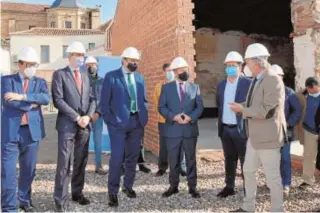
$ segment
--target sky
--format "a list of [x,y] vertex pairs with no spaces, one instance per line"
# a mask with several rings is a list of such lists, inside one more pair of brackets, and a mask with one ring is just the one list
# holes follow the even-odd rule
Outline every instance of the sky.
[[[82,4],[88,7],[97,7],[97,5],[101,5],[101,23],[103,23],[114,17],[114,15],[116,8],[117,4],[117,0],[81,0]],[[14,2],[27,3],[42,4],[46,4],[50,5],[55,1],[53,0],[2,0],[5,2]]]

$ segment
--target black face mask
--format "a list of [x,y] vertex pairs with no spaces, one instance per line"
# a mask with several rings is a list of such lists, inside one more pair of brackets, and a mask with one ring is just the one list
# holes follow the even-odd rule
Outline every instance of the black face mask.
[[97,71],[97,67],[88,67],[88,69],[87,69],[89,74],[92,75],[96,75]]
[[189,78],[189,73],[186,71],[183,72],[178,75],[178,78],[182,81],[187,81]]
[[136,63],[128,63],[127,67],[131,72],[135,72],[137,70],[138,66]]

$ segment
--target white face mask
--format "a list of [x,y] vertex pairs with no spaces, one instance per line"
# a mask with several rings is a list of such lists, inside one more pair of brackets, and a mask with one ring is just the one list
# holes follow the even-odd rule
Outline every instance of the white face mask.
[[309,93],[309,95],[315,98],[319,97],[320,96],[320,92],[313,94]]
[[32,67],[28,68],[27,67],[24,71],[24,72],[26,76],[26,77],[30,78],[34,76],[36,72],[36,68]]

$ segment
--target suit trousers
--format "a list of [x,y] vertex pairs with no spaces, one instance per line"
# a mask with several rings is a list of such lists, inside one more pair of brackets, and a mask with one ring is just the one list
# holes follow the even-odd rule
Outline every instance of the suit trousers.
[[27,206],[31,206],[31,187],[35,176],[37,157],[38,149],[39,145],[39,141],[33,141],[30,132],[28,125],[20,128],[19,133],[19,141],[6,142],[2,141],[1,146],[1,204],[2,212],[17,212],[17,194],[16,192],[17,188],[16,165],[18,161],[19,163],[20,171],[18,184],[18,198],[20,207]]
[[54,197],[56,205],[65,206],[68,196],[68,186],[71,178],[71,189],[73,197],[77,197],[81,195],[84,187],[85,175],[85,169],[87,164],[88,156],[88,152],[90,131],[88,127],[84,128],[78,127],[76,132],[66,132],[58,131],[58,155],[55,182]]
[[266,180],[267,184],[270,189],[271,197],[271,212],[283,212],[283,189],[281,181],[280,168],[280,163],[281,157],[280,148],[272,149],[254,149],[251,144],[250,139],[248,139],[244,165],[243,171],[244,169],[245,185],[246,195],[244,198],[243,210],[251,212],[255,212],[255,204],[257,185],[256,172],[262,163],[262,166],[266,176]]
[[[166,138],[163,134],[164,123],[158,123],[159,139],[159,152],[158,165],[158,169],[161,170],[166,171],[168,168],[168,150],[166,142]],[[186,161],[184,152],[182,147],[181,151],[180,162],[180,166],[182,171],[186,172]]]
[[125,163],[124,184],[123,182],[124,187],[131,189],[133,186],[135,178],[137,161],[139,156],[140,148],[143,135],[143,128],[140,123],[138,114],[131,116],[130,117],[129,123],[126,128],[118,128],[110,124],[107,125],[110,138],[111,150],[111,154],[109,164],[108,189],[108,193],[112,195],[117,195],[119,190],[120,184],[121,170],[124,157],[125,159]]
[[316,164],[316,160],[318,147],[318,135],[314,134],[311,133],[305,130],[304,131],[304,144],[303,163],[303,173],[302,178],[304,182],[309,184],[312,185],[315,181],[314,173]]
[[223,149],[225,160],[225,179],[226,187],[230,188],[234,188],[235,186],[235,182],[236,172],[238,160],[240,160],[241,170],[243,175],[243,166],[245,157],[247,140],[241,137],[236,126],[233,128],[227,126],[223,126],[222,134],[221,138]]
[[169,174],[169,182],[171,187],[177,187],[179,186],[181,166],[180,167],[181,157],[181,149],[183,149],[185,153],[186,159],[187,173],[187,177],[188,185],[189,189],[196,189],[197,183],[197,172],[196,157],[196,153],[197,137],[193,138],[186,138],[180,137],[182,138],[166,138],[166,142],[168,150],[169,158],[170,173]]

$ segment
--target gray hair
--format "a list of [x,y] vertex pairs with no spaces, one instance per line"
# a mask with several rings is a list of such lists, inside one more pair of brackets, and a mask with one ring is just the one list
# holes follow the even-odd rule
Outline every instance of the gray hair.
[[268,68],[270,65],[268,61],[268,57],[266,56],[261,56],[253,58],[252,59],[254,63],[259,65],[260,68],[264,70]]

